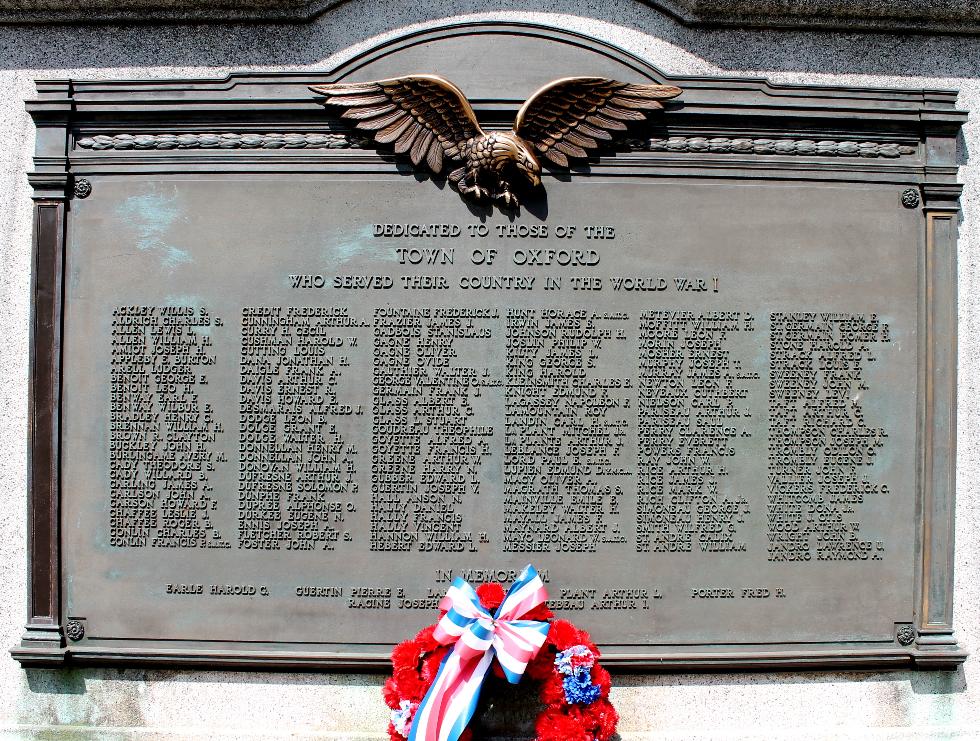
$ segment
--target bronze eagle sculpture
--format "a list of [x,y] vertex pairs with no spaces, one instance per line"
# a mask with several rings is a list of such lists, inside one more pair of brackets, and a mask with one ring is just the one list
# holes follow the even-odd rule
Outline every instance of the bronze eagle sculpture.
[[569,167],[569,158],[583,158],[600,147],[600,142],[611,140],[613,132],[626,130],[626,122],[644,120],[646,112],[663,108],[660,101],[676,97],[682,89],[668,85],[632,84],[600,77],[572,77],[555,80],[535,92],[520,108],[511,131],[484,131],[464,93],[450,81],[437,75],[420,74],[370,82],[315,85],[309,89],[326,97],[321,103],[346,109],[341,117],[357,121],[356,128],[372,132],[375,142],[394,145],[395,153],[408,153],[415,167],[424,162],[433,173],[441,174],[446,159],[463,163],[447,175],[462,195],[480,203],[492,199],[507,207],[519,206],[512,182],[515,171],[533,186],[541,185],[539,154],[561,167]]

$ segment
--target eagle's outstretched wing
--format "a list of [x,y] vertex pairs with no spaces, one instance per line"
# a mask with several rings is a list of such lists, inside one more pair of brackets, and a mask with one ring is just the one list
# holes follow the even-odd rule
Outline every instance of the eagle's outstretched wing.
[[612,131],[626,130],[625,121],[644,120],[646,111],[663,108],[659,101],[675,97],[682,92],[680,88],[669,86],[625,83],[601,77],[575,77],[560,79],[548,84],[528,99],[517,114],[514,127],[516,133],[554,163],[564,167],[568,166],[567,156],[583,157],[600,146],[599,140],[610,140]]
[[358,129],[372,131],[376,142],[394,144],[395,153],[410,153],[413,164],[417,165],[424,159],[434,173],[441,173],[444,158],[459,158],[461,143],[483,133],[472,108],[462,92],[453,83],[439,76],[421,74],[364,83],[342,83],[311,86],[310,90],[325,96],[324,104],[347,108],[341,117],[356,120]]

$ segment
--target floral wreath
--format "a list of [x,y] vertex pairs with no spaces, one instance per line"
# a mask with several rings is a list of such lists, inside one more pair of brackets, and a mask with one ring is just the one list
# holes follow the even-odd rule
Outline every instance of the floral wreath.
[[[606,741],[614,735],[619,718],[615,709],[608,699],[611,686],[610,674],[599,663],[600,652],[587,632],[579,629],[569,621],[556,619],[545,603],[541,602],[521,616],[522,621],[541,621],[548,631],[536,655],[527,663],[524,674],[538,684],[540,701],[544,707],[535,721],[535,741]],[[412,734],[413,720],[454,647],[440,643],[438,629],[442,623],[425,627],[416,636],[397,645],[390,654],[394,671],[383,687],[384,700],[392,712],[388,730],[391,741],[406,741]],[[505,600],[505,592],[499,583],[485,583],[476,588],[475,594],[484,610],[493,614]],[[505,669],[494,659],[489,675],[499,681],[505,679]],[[467,728],[454,737],[462,741],[472,741],[472,729]],[[440,607],[442,621],[448,616],[445,599]],[[468,723],[468,715],[461,723]]]

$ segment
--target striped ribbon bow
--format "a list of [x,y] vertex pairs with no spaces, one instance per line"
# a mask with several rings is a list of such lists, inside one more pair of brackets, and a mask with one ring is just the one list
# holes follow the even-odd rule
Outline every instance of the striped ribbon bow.
[[481,604],[476,592],[464,579],[457,577],[440,604],[440,609],[447,611],[435,628],[434,637],[442,645],[455,644],[442,663],[436,678],[416,711],[408,741],[457,741],[474,714],[482,685],[495,655],[510,683],[518,683],[527,665],[536,655],[545,641],[550,626],[548,622],[518,619],[547,600],[547,592],[535,568],[529,564],[511,587],[503,601],[493,617]]

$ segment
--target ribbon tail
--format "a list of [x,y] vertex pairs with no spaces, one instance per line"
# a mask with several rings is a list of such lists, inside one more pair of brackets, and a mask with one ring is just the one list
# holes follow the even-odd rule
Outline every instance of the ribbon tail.
[[456,695],[450,702],[447,709],[446,718],[440,733],[438,741],[457,741],[469,723],[476,710],[481,690],[486,677],[494,658],[494,649],[490,647],[477,663],[469,677],[462,682]]
[[442,663],[435,679],[416,712],[412,724],[409,741],[458,741],[475,712],[483,682],[495,655],[495,650],[491,647],[476,660],[465,661],[457,650],[450,652]]

